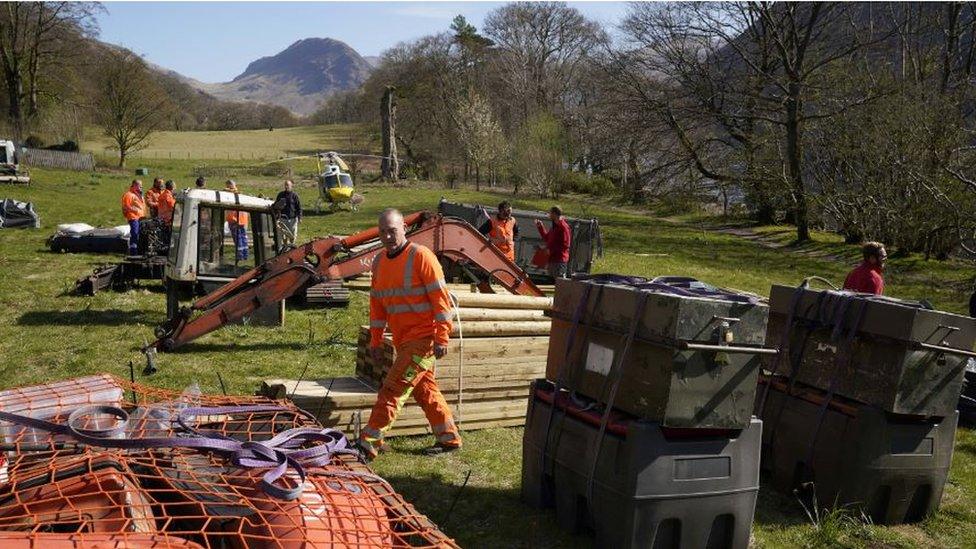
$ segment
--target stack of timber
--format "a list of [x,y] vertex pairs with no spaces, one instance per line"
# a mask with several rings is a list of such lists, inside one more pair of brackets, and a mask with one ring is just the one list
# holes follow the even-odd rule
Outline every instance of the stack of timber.
[[[355,278],[344,281],[344,287],[350,290],[355,290],[368,292],[371,284],[371,273],[366,273]],[[455,294],[464,293],[479,293],[480,291],[475,284],[457,283],[452,282],[447,284],[449,290]],[[536,286],[544,293],[549,296],[553,295],[555,291],[555,284],[537,284]],[[500,286],[495,286],[498,292],[502,292],[505,290]]]
[[[482,294],[467,292],[453,292],[458,300],[459,324],[456,313],[448,354],[437,361],[435,373],[438,384],[462,430],[524,425],[530,382],[545,375],[551,321],[544,314],[552,306],[552,299],[517,296],[506,294]],[[324,424],[355,435],[366,422],[376,398],[376,393],[394,360],[394,350],[389,333],[384,337],[382,358],[375,360],[369,354],[370,331],[365,326],[360,328],[356,365],[356,376],[315,380],[266,380],[260,392],[264,395],[291,399],[298,406],[315,415]],[[387,436],[413,435],[430,433],[428,423],[420,407],[412,400],[407,403]]]

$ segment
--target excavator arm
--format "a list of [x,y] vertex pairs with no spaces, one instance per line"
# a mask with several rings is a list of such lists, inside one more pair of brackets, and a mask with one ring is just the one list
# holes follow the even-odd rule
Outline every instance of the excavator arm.
[[[343,238],[335,237],[319,238],[275,257],[179,311],[177,315],[156,329],[157,340],[148,347],[168,352],[228,324],[238,321],[252,314],[259,308],[282,301],[309,285],[332,279],[344,279],[370,271],[374,257],[385,249],[380,244],[353,252],[353,249],[378,241],[378,230],[374,228]],[[463,264],[474,264],[512,293],[542,297],[542,292],[531,282],[525,272],[485,239],[481,234],[465,221],[419,212],[405,217],[404,221],[408,228],[407,240],[428,247],[440,257]]]

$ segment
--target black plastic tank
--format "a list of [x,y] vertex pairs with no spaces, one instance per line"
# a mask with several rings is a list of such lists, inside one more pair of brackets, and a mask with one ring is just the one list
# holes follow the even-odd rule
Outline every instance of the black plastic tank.
[[757,410],[764,422],[762,461],[763,470],[770,471],[774,487],[789,494],[797,487],[824,507],[843,506],[861,510],[877,524],[893,524],[918,522],[938,509],[951,462],[958,412],[943,418],[923,418],[891,414],[873,406],[836,397],[821,411],[825,394],[815,388],[799,385],[790,390],[784,380],[774,379],[763,408],[758,408],[765,388],[760,388]]
[[[592,529],[599,547],[674,549],[747,548],[759,485],[759,457],[763,422],[755,419],[743,430],[668,429],[658,424],[613,412],[601,444],[598,414],[564,391],[555,396],[552,384],[541,379],[533,384],[523,442],[522,498],[533,507],[555,507],[559,526],[573,533]],[[594,471],[590,495],[589,476]]]

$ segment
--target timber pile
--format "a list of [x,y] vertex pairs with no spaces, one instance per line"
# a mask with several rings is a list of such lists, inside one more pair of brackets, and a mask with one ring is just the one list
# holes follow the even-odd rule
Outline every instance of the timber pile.
[[[370,273],[366,273],[356,278],[346,280],[343,285],[348,289],[369,292],[371,281]],[[447,283],[449,291],[456,293],[478,293],[477,287],[471,284],[453,283]],[[555,288],[554,284],[537,284],[537,287],[544,293],[550,296],[554,294]],[[504,288],[498,285],[495,285],[499,292],[503,292]],[[496,294],[499,295],[508,295],[506,294]]]
[[[536,298],[499,294],[457,293],[463,338],[459,338],[456,318],[448,355],[437,361],[436,379],[462,430],[524,425],[530,381],[544,377],[548,350],[550,321],[544,314],[551,306],[552,298]],[[261,393],[276,398],[288,397],[298,406],[314,414],[325,425],[355,434],[365,424],[376,398],[376,392],[393,363],[394,352],[390,335],[385,336],[382,359],[376,361],[368,354],[369,332],[366,326],[360,328],[355,377],[348,377],[301,381],[276,379],[264,381]],[[427,422],[421,409],[412,400],[407,403],[389,435],[411,435],[429,433]]]

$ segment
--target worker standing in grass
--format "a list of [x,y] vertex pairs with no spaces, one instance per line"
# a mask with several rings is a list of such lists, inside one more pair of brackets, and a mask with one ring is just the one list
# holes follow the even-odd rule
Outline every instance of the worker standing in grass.
[[157,203],[158,218],[168,227],[172,225],[174,211],[176,202],[173,192],[175,184],[173,180],[167,180],[164,189],[160,194]]
[[163,179],[158,177],[154,179],[152,187],[145,194],[145,201],[148,211],[148,216],[152,218],[158,218],[158,204],[159,198],[163,191]]
[[536,220],[536,226],[545,243],[545,247],[548,252],[548,259],[547,272],[554,278],[567,278],[568,270],[569,252],[571,244],[571,229],[563,217],[561,207],[553,206],[548,213],[553,226],[547,231],[542,221]]
[[123,195],[121,200],[122,208],[122,213],[128,224],[130,229],[129,242],[129,255],[138,255],[138,244],[139,238],[140,220],[146,216],[146,208],[142,191],[142,182],[139,180],[133,180],[129,188]]
[[[248,249],[247,228],[249,224],[249,215],[247,211],[231,210],[227,210],[225,216],[225,220],[228,224],[230,232],[235,244],[237,262],[248,260]],[[232,180],[227,180],[225,187],[226,190],[235,194],[239,193],[236,183]]]
[[407,399],[412,395],[423,410],[436,438],[436,444],[424,452],[432,455],[460,449],[461,440],[450,409],[437,385],[434,372],[435,359],[446,356],[451,328],[451,303],[439,261],[430,249],[407,241],[403,217],[396,209],[387,209],[379,216],[379,237],[385,249],[375,256],[372,269],[372,283],[370,295],[370,352],[375,361],[382,360],[384,329],[389,328],[395,350],[394,362],[383,383],[367,424],[363,429],[359,444],[366,458],[373,459],[384,447],[384,434],[392,425]]
[[284,184],[284,190],[278,193],[275,202],[275,206],[279,209],[280,213],[279,226],[282,229],[283,245],[293,246],[297,240],[298,230],[298,226],[302,216],[301,202],[297,194],[293,190],[293,181],[287,179]]
[[488,237],[489,241],[504,254],[511,261],[515,262],[515,240],[518,236],[518,224],[514,217],[512,217],[512,209],[511,204],[507,201],[503,201],[498,205],[498,209],[495,216],[490,216],[487,222],[480,227],[479,231],[483,234]]
[[857,292],[878,295],[882,295],[884,291],[884,282],[882,274],[885,267],[887,255],[884,245],[878,242],[866,242],[862,248],[863,262],[849,273],[845,280],[843,288]]

